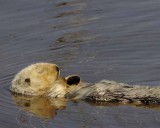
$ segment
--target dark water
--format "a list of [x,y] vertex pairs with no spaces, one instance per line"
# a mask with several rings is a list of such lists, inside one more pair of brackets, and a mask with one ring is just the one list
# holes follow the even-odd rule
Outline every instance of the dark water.
[[76,103],[72,102],[58,101],[45,98],[35,99],[18,97],[18,99],[12,96],[8,90],[11,80],[18,71],[28,65],[37,62],[52,62],[58,64],[61,69],[61,75],[66,76],[72,74],[77,74],[81,76],[84,81],[93,83],[104,79],[127,83],[131,84],[160,85],[160,0],[120,0],[102,0],[100,1],[94,0],[15,0],[0,0],[0,76],[0,128],[76,128],[160,128],[160,107],[152,108],[148,108],[148,106],[134,106],[110,104],[103,106],[93,105],[83,102]]

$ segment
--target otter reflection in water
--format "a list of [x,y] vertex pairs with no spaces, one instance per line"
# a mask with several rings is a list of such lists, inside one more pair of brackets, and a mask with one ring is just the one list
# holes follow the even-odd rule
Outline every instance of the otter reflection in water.
[[13,97],[13,101],[15,102],[17,106],[21,107],[21,110],[23,110],[31,113],[41,118],[49,119],[54,118],[54,117],[56,114],[57,110],[61,110],[66,108],[66,106],[67,100],[65,99],[60,99],[45,97],[26,96],[21,95],[17,95],[13,94],[12,97]]
[[[21,108],[20,111],[21,112],[17,115],[23,115],[23,117],[27,117],[27,114],[33,114],[38,117],[46,119],[52,119],[56,115],[58,110],[62,110],[66,108],[67,103],[67,99],[58,98],[40,97],[32,96],[28,96],[12,94],[13,100],[16,104],[17,106]],[[110,102],[97,102],[83,101],[91,105],[96,106],[104,106],[108,107],[115,106],[119,106],[123,105],[136,107],[149,108],[160,109],[160,106],[156,104],[147,105],[139,103],[123,103],[125,104],[114,102],[116,103]],[[19,122],[25,120],[20,118],[22,116],[19,116]],[[24,116],[24,112],[28,112],[25,114]],[[81,102],[83,102],[82,100]]]
[[[57,115],[57,111],[66,109],[67,101],[66,99],[55,98],[43,97],[30,96],[18,95],[13,94],[13,100],[19,108],[19,110],[16,116],[16,117],[18,124],[22,127],[26,127],[33,128],[40,127],[37,125],[40,125],[44,127],[44,128],[47,126],[51,119],[52,119]],[[156,105],[147,105],[131,103],[126,104],[109,102],[90,102],[88,101],[89,104],[95,106],[104,106],[108,107],[126,105],[124,106],[140,107],[145,108],[149,108],[160,109],[160,106]],[[40,120],[39,123],[35,123],[34,119],[32,118],[36,116],[37,117],[36,120]],[[82,102],[84,101],[79,101]]]

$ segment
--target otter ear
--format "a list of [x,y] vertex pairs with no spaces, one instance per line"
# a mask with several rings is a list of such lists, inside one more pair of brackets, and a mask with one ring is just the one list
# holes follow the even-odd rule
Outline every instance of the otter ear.
[[80,77],[78,76],[69,76],[65,78],[67,82],[68,85],[78,85],[80,82]]

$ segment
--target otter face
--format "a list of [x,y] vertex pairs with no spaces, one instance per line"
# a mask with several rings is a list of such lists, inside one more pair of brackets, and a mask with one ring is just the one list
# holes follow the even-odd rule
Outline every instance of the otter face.
[[45,95],[47,92],[56,81],[59,77],[59,67],[58,69],[57,65],[49,63],[38,63],[31,65],[21,70],[15,77],[12,82],[11,89],[12,92],[28,95]]
[[33,64],[21,70],[15,77],[12,82],[12,84],[10,90],[15,93],[27,95],[32,95],[39,96],[37,95],[44,96],[56,97],[60,97],[62,98],[66,96],[66,94],[70,93],[74,91],[79,88],[80,82],[80,77],[76,76],[70,76],[63,78],[64,77],[60,77],[60,72],[58,67],[57,66],[57,65],[49,63],[35,63],[37,64]]

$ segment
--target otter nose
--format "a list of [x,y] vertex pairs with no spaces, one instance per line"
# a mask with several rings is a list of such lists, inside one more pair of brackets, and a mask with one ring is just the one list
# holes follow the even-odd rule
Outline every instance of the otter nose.
[[57,65],[56,68],[57,72],[59,72],[59,69]]

